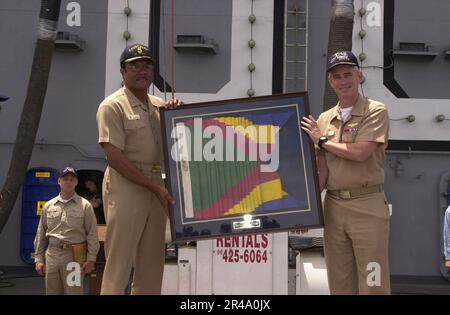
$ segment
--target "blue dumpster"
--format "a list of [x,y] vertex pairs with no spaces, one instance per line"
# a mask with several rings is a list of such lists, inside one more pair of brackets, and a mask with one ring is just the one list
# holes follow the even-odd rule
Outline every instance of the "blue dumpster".
[[33,264],[34,260],[32,254],[34,251],[34,241],[40,218],[40,214],[45,203],[47,201],[55,197],[59,192],[58,178],[59,174],[57,170],[50,168],[38,167],[40,168],[33,168],[27,171],[22,194],[22,210],[21,233],[21,257],[26,263]]

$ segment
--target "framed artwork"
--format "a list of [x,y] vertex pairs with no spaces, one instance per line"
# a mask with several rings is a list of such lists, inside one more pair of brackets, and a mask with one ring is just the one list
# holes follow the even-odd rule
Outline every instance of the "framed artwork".
[[323,221],[314,148],[307,134],[300,129],[301,118],[309,114],[307,92],[297,93],[209,102],[185,105],[171,110],[161,109],[161,120],[165,162],[166,186],[175,201],[169,210],[173,242],[178,242],[251,233],[261,233],[323,226]]

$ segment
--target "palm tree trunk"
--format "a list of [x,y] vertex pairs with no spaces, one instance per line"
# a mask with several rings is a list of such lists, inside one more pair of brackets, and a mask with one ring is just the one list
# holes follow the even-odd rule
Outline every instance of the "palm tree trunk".
[[[330,26],[327,59],[337,51],[344,50],[352,50],[352,38],[354,19],[354,0],[332,0],[332,14],[330,22]],[[337,101],[337,97],[330,85],[329,85],[327,77],[325,80],[325,89],[323,101],[323,109],[324,111],[336,105]]]
[[36,135],[39,125],[44,101],[45,97],[56,35],[60,9],[61,4],[61,0],[41,0],[41,6],[37,42],[36,42],[31,72],[28,87],[27,94],[16,135],[16,139],[10,164],[5,183],[0,193],[0,234],[6,224],[16,201],[18,194],[26,173],[33,149]]

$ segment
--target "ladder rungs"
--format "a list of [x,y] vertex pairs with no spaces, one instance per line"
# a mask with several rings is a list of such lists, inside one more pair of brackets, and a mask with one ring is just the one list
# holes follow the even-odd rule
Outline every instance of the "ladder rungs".
[[288,10],[287,13],[290,14],[306,14],[306,11],[290,10]]

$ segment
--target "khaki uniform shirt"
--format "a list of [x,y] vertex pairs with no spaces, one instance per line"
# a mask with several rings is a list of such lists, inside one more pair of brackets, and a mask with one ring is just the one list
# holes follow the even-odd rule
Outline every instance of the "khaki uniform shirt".
[[148,105],[144,104],[125,87],[123,87],[105,99],[100,105],[97,114],[97,121],[99,132],[99,143],[109,143],[123,151],[124,155],[136,165],[149,165],[161,162],[163,158],[161,131],[159,113],[157,107],[164,106],[164,101],[160,98],[148,95]]
[[371,186],[384,183],[384,170],[385,150],[387,146],[389,125],[389,120],[387,111],[384,104],[376,101],[364,98],[360,94],[358,100],[353,107],[349,118],[346,122],[342,122],[339,103],[334,107],[320,115],[318,122],[319,127],[323,134],[331,141],[339,143],[351,143],[363,141],[380,142],[372,155],[365,162],[358,162],[345,159],[325,150],[321,150],[316,147],[317,154],[325,155],[329,171],[327,183],[327,189],[331,190],[344,189],[351,189]]
[[88,246],[87,260],[95,262],[99,248],[99,243],[97,231],[97,221],[91,204],[85,199],[76,194],[68,201],[64,203],[60,195],[52,199],[46,203],[42,210],[41,216],[35,240],[35,262],[45,262],[44,256],[50,237],[68,244],[73,244],[87,242]]

